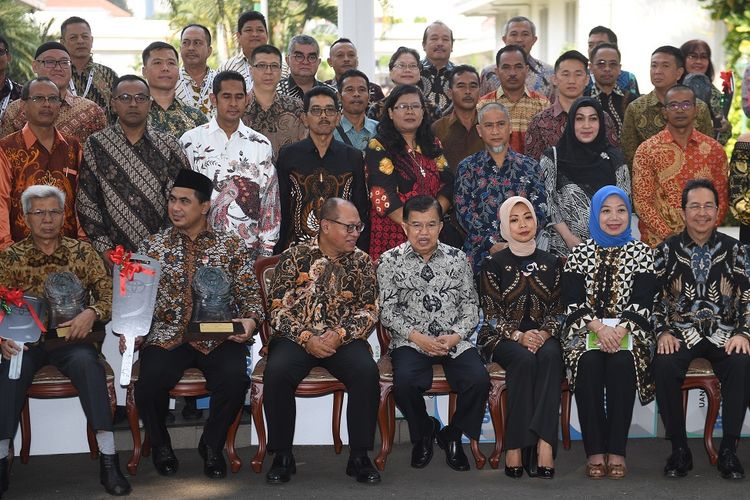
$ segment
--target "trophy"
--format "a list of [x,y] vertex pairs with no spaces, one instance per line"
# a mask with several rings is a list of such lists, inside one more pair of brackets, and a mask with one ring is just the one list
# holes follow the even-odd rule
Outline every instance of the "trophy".
[[244,333],[243,324],[231,321],[235,316],[231,301],[231,281],[224,271],[217,267],[201,267],[195,271],[192,284],[193,294],[193,314],[185,338],[192,341],[209,340],[222,340],[234,334]]
[[20,348],[19,352],[10,359],[9,374],[9,379],[18,379],[20,375],[24,350],[24,344],[37,342],[46,329],[44,325],[46,321],[46,303],[42,298],[24,295],[21,290],[9,290],[0,286],[0,337],[9,340],[13,340]]
[[[49,316],[48,324],[49,328],[45,338],[45,349],[52,349],[65,345],[71,327],[58,326],[73,319],[86,308],[88,294],[78,277],[70,271],[62,272],[51,273],[44,282],[44,294],[48,304]],[[103,331],[91,331],[83,341],[87,342],[103,341]]]

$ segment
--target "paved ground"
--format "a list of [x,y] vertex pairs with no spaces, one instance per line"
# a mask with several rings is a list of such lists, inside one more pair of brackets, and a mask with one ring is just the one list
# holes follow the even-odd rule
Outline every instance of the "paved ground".
[[[339,456],[334,454],[332,447],[316,446],[299,447],[295,449],[298,471],[289,484],[278,486],[265,485],[264,474],[254,474],[247,465],[256,447],[239,448],[239,452],[245,463],[243,469],[224,480],[212,481],[202,476],[202,463],[196,451],[176,450],[182,466],[176,477],[164,478],[155,473],[149,458],[143,460],[137,476],[130,479],[134,489],[131,498],[155,499],[264,498],[341,499],[405,498],[412,499],[433,498],[478,499],[502,496],[512,498],[607,498],[615,496],[626,496],[631,498],[674,499],[748,498],[748,480],[733,482],[722,480],[714,467],[710,466],[700,440],[690,440],[696,467],[686,479],[669,481],[661,476],[661,469],[669,449],[669,443],[656,439],[634,439],[629,442],[629,476],[620,481],[606,480],[592,481],[583,476],[584,457],[581,442],[574,442],[571,450],[561,450],[557,460],[557,477],[551,481],[527,478],[513,480],[505,476],[501,470],[483,469],[460,473],[450,470],[444,462],[444,456],[438,448],[432,463],[425,470],[413,470],[408,465],[410,445],[397,445],[389,459],[381,484],[373,486],[360,485],[345,475],[346,451]],[[28,465],[15,462],[11,476],[11,487],[3,499],[76,499],[109,498],[98,484],[98,464],[83,454],[32,457]],[[739,456],[746,466],[750,466],[750,448],[741,446]],[[129,452],[123,451],[120,458],[126,463]],[[483,451],[489,453],[489,445],[483,445]],[[270,464],[269,458],[265,463],[264,473]]]

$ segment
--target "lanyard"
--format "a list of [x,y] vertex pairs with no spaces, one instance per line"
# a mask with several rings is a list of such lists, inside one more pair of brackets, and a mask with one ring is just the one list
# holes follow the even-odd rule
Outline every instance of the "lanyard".
[[8,79],[7,80],[8,84],[10,88],[9,87],[9,92],[0,105],[0,118],[2,118],[9,104],[11,95],[14,88],[13,82]]
[[[81,97],[85,98],[89,92],[93,79],[94,69],[93,66],[89,74],[83,95]],[[69,90],[73,95],[77,95],[74,83],[72,77],[69,83]]]

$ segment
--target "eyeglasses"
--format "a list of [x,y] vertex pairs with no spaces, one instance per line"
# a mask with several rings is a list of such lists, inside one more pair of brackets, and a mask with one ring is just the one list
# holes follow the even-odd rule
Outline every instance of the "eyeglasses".
[[62,69],[70,68],[72,62],[68,59],[56,60],[49,59],[45,60],[35,60],[48,69],[54,69],[57,65]]
[[35,217],[42,219],[49,215],[53,219],[60,216],[65,212],[61,209],[56,209],[42,210],[38,210],[30,211],[27,215]]
[[709,55],[706,53],[689,53],[687,56],[688,59],[693,60],[709,60]]
[[620,63],[616,61],[599,60],[595,62],[595,66],[599,69],[604,69],[608,68],[611,69],[615,69],[619,67]]
[[419,70],[419,65],[415,63],[410,64],[402,63],[404,62],[394,63],[394,68],[396,68],[403,71],[404,70],[410,70],[414,71]]
[[150,100],[152,96],[140,93],[133,95],[125,93],[117,96],[113,96],[112,99],[119,101],[123,103],[131,103],[134,99],[136,103],[140,104]]
[[667,103],[666,107],[671,111],[677,111],[679,110],[686,111],[693,108],[695,104],[691,102],[684,102],[680,103],[674,102],[670,102],[672,103]]
[[51,95],[53,96],[44,96],[36,95],[34,96],[29,96],[28,99],[34,103],[48,103],[51,105],[57,105],[61,104],[62,100],[59,96]]
[[270,64],[264,63],[257,63],[252,66],[260,72],[265,72],[269,71],[273,73],[277,72],[281,70],[281,65],[274,63]]
[[421,103],[402,103],[394,106],[394,109],[402,111],[419,111],[423,108]]
[[351,233],[355,232],[360,233],[364,230],[365,224],[361,222],[354,224],[347,224],[331,219],[324,219],[337,224],[345,227],[347,233]]
[[324,112],[326,116],[333,117],[338,113],[338,109],[336,107],[330,106],[322,108],[323,107],[314,106],[309,109],[309,113],[319,118]]
[[719,207],[713,203],[707,203],[702,205],[695,203],[687,206],[687,210],[693,212],[705,211],[709,213],[715,211]]
[[302,62],[306,60],[309,63],[315,63],[318,59],[318,53],[311,53],[306,55],[300,52],[294,52],[291,57],[297,62]]
[[428,232],[432,232],[436,230],[440,227],[440,222],[433,221],[428,223],[412,222],[406,224],[417,232],[422,232],[420,231],[427,230]]

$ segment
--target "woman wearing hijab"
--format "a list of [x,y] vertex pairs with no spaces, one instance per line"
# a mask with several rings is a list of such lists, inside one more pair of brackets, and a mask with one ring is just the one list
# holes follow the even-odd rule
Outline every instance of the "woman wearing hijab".
[[[587,456],[586,475],[594,480],[607,476],[616,480],[624,477],[627,471],[625,461],[627,438],[631,421],[636,389],[644,406],[653,399],[654,390],[648,369],[653,343],[650,320],[656,289],[653,253],[646,244],[633,238],[631,234],[631,205],[626,192],[614,186],[604,186],[593,195],[589,229],[592,238],[572,249],[564,268],[561,284],[563,305],[567,316],[563,329],[563,345],[566,364],[571,373],[571,387],[575,394],[584,445]],[[606,413],[603,400],[606,387]]]
[[562,259],[536,248],[537,219],[533,205],[525,198],[513,195],[499,207],[500,233],[509,246],[484,261],[480,278],[480,298],[485,318],[477,343],[485,359],[497,362],[506,369],[506,384],[508,388],[508,412],[506,430],[506,476],[520,478],[525,467],[529,476],[551,479],[554,475],[554,458],[557,446],[560,395],[563,372],[563,363],[560,344],[558,340],[562,310],[559,302]]
[[545,150],[539,162],[545,174],[545,185],[548,196],[550,223],[545,230],[544,237],[549,240],[549,252],[565,257],[573,247],[589,238],[589,217],[592,197],[597,190],[606,185],[615,185],[630,195],[631,186],[629,172],[621,151],[609,143],[606,134],[603,109],[598,99],[587,97],[578,98],[571,106],[565,131],[556,146]]

